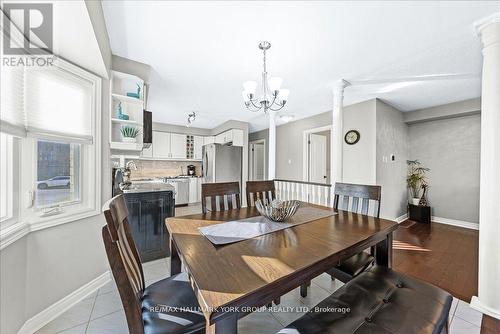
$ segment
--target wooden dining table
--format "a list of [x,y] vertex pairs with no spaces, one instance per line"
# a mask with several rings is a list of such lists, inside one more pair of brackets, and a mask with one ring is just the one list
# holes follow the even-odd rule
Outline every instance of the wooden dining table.
[[[254,206],[238,209],[177,217],[167,218],[166,225],[170,234],[171,256],[171,275],[179,273],[183,264],[207,322],[206,333],[237,333],[237,322],[239,318],[265,305],[314,278],[349,257],[373,246],[376,265],[391,267],[392,259],[392,234],[398,227],[397,222],[339,210],[333,215],[253,238],[217,247],[198,231],[200,227],[253,217],[260,215]],[[301,202],[301,206],[312,206],[328,210],[334,209]]]

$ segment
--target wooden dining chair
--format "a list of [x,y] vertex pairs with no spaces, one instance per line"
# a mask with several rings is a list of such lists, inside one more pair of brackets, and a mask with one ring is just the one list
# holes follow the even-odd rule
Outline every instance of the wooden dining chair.
[[[347,211],[364,215],[369,215],[370,200],[373,207],[371,216],[378,218],[380,214],[381,192],[381,187],[376,185],[349,184],[347,183],[335,183],[333,209]],[[354,255],[328,270],[327,273],[331,276],[332,280],[336,278],[345,283],[349,281],[363,272],[374,262],[373,247],[369,253],[364,251]],[[308,283],[301,286],[301,294],[303,297],[307,296],[307,288],[310,284]]]
[[255,202],[259,199],[265,202],[267,201],[270,202],[276,198],[276,193],[275,185],[273,180],[269,180],[265,181],[247,181],[246,186],[246,190],[247,206],[255,206]]
[[[239,182],[226,182],[222,183],[206,183],[202,184],[202,212],[206,213],[209,211],[219,211],[232,210],[233,208],[237,209],[241,208],[240,193],[240,189]],[[210,210],[207,209],[207,198],[209,198],[210,206]]]
[[205,333],[205,318],[199,311],[199,304],[185,272],[159,281],[146,287],[141,261],[131,233],[128,221],[128,211],[122,194],[110,200],[104,213],[107,224],[102,229],[102,235],[108,259],[120,296],[124,309],[130,334],[176,333]]

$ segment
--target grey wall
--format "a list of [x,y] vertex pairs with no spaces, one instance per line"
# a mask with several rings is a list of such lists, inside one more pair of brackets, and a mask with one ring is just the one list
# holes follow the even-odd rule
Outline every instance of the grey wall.
[[422,121],[426,121],[444,119],[457,117],[461,117],[480,113],[481,105],[481,98],[476,98],[474,99],[466,100],[432,107],[414,111],[404,113],[404,121],[408,124],[410,124]]
[[419,160],[425,166],[430,168],[429,179],[430,186],[428,196],[429,202],[433,209],[432,215],[439,217],[477,223],[479,219],[479,189],[480,155],[480,114],[462,117],[418,123],[409,125],[410,158]]
[[[398,110],[377,99],[376,102],[376,184],[381,186],[382,190],[380,216],[384,218],[394,219],[403,215],[407,212],[407,194],[406,179],[407,167],[406,162],[409,157],[409,150],[408,127],[403,121],[404,114]],[[393,162],[391,159],[391,154],[396,158]]]

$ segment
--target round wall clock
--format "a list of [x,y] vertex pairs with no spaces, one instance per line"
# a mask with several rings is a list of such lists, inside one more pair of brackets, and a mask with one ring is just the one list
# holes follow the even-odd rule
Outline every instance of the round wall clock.
[[347,144],[352,145],[356,144],[360,139],[360,133],[356,130],[349,130],[345,135],[344,139]]

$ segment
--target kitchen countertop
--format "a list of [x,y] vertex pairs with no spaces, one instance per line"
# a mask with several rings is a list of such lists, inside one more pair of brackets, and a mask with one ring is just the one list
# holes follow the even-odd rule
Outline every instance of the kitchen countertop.
[[176,189],[171,185],[166,183],[160,182],[132,182],[132,185],[127,189],[122,190],[124,194],[125,193],[139,193],[152,192],[169,191],[173,191]]

